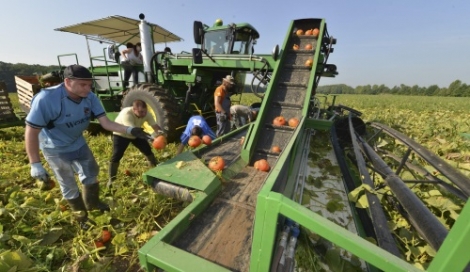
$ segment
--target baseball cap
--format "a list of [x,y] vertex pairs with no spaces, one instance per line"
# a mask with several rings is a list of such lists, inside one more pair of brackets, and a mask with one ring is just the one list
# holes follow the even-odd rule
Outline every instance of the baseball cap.
[[86,68],[80,65],[74,64],[75,65],[71,65],[65,68],[63,75],[64,75],[64,78],[77,79],[93,80],[94,79],[92,76],[91,72]]

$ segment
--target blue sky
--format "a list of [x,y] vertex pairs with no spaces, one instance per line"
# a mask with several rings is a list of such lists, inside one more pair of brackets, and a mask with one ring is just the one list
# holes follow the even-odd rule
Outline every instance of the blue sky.
[[85,37],[53,30],[57,28],[114,15],[119,15],[137,19],[140,13],[145,13],[147,21],[157,24],[183,38],[183,42],[169,44],[174,52],[189,51],[193,46],[192,29],[193,21],[198,20],[210,25],[218,18],[224,19],[224,23],[250,22],[261,34],[255,49],[257,53],[270,53],[276,44],[282,45],[290,20],[305,18],[325,18],[329,33],[339,40],[328,61],[338,66],[339,75],[333,79],[322,79],[321,84],[346,84],[352,86],[371,84],[384,84],[390,87],[400,84],[426,86],[436,84],[440,87],[446,87],[452,82],[458,79],[465,83],[470,84],[470,1],[437,1],[433,0],[399,1],[321,1],[307,0],[285,1],[215,1],[211,0],[197,1],[152,1],[148,0],[136,1],[99,1],[95,0],[61,1],[16,0],[2,2],[2,13],[0,17],[0,32],[3,47],[0,54],[0,62],[50,65],[57,64],[57,54],[78,53],[80,64],[89,65]]

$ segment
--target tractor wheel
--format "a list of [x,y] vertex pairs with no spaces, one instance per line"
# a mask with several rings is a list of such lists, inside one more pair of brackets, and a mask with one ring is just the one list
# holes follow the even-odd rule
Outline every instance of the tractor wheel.
[[[177,132],[176,129],[182,125],[178,104],[170,96],[167,90],[156,85],[152,84],[139,84],[129,89],[124,93],[124,97],[122,101],[122,108],[132,106],[133,101],[138,100],[144,101],[147,105],[148,113],[153,115],[157,123],[167,135],[167,142],[173,142],[179,139],[181,132]],[[154,131],[149,127],[145,127],[145,129],[148,133],[152,133]]]

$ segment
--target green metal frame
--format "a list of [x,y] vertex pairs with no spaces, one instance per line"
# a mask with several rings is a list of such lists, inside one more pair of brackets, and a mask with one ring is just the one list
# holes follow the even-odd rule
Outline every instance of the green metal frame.
[[[376,267],[385,271],[422,271],[416,267],[382,249],[377,246],[293,201],[289,198],[272,190],[277,180],[276,173],[280,171],[283,164],[287,160],[288,154],[283,152],[277,165],[271,172],[257,197],[255,226],[253,239],[250,271],[269,271],[277,233],[275,227],[280,217],[287,217],[298,223],[305,228],[332,242]],[[462,271],[470,261],[470,256],[466,251],[470,237],[470,204],[466,203],[458,219],[452,228],[443,244],[429,267],[427,271]],[[313,122],[307,122],[313,125],[312,128],[319,129]]]
[[[257,201],[253,237],[250,271],[269,271],[277,236],[277,225],[281,218],[288,217],[303,227],[334,243],[374,266],[385,271],[422,271],[416,267],[382,249],[361,237],[351,232],[295,202],[289,196],[273,191],[273,187],[278,181],[278,174],[286,164],[290,167],[294,162],[299,149],[302,148],[303,131],[307,128],[326,130],[332,123],[328,121],[323,121],[303,119],[292,137],[296,140],[289,143],[285,150],[290,152],[282,152],[277,164],[271,171],[257,197]],[[187,229],[192,218],[200,214],[216,196],[220,190],[221,183],[213,173],[212,179],[199,187],[194,201],[152,239],[139,250],[140,263],[149,271],[156,267],[171,271],[193,271],[195,267],[204,271],[230,271],[225,268],[173,246],[170,243],[180,234]],[[470,238],[470,204],[467,203],[427,271],[462,271],[470,260],[470,255],[465,254],[467,243]],[[149,179],[159,175],[163,176],[174,175],[163,167],[158,171],[160,166],[144,174]],[[172,168],[176,162],[182,160],[200,160],[191,152],[186,152],[168,163]],[[179,179],[178,184],[192,188],[196,187],[193,182],[183,179]],[[228,134],[227,137],[218,139],[220,141],[233,136]],[[293,192],[291,187],[284,192]],[[239,163],[244,165],[245,161],[240,159]]]
[[[270,271],[279,226],[285,218],[289,218],[305,228],[357,256],[376,268],[386,271],[421,271],[420,269],[389,253],[358,235],[347,230],[333,222],[291,200],[298,169],[298,164],[305,142],[305,129],[326,130],[331,127],[332,121],[310,119],[306,118],[312,91],[305,100],[301,120],[274,166],[270,171],[257,197],[250,261],[250,271]],[[191,220],[205,209],[221,190],[221,182],[193,153],[200,149],[190,152],[186,152],[151,170],[144,174],[144,180],[150,185],[155,177],[183,187],[194,189],[194,201],[145,245],[139,251],[140,263],[149,271],[157,267],[170,271],[192,271],[196,268],[200,271],[229,271],[223,267],[171,245],[173,241],[189,227]],[[458,255],[465,252],[466,242],[470,241],[470,204],[466,204],[460,215],[427,271],[461,271],[470,261],[470,254]],[[277,68],[283,65],[284,59],[282,54],[278,61],[272,63],[274,71],[256,122],[242,128],[247,130],[240,158],[226,170],[224,174],[236,173],[250,162],[256,143],[261,136],[261,129],[265,122],[265,108],[270,106],[272,88],[276,85],[278,78],[276,74]],[[308,90],[312,90],[316,84],[317,74],[321,72],[323,57],[320,50],[316,50]],[[240,67],[241,63],[234,60],[224,60],[223,67]],[[215,140],[213,144],[219,144],[235,135],[235,131]],[[185,161],[191,168],[175,169],[177,161]],[[281,181],[287,184],[282,193],[276,191],[275,188]],[[320,26],[321,35],[327,28],[323,19]],[[291,35],[294,22],[292,22],[287,35]],[[288,41],[286,37],[282,48],[286,48]]]

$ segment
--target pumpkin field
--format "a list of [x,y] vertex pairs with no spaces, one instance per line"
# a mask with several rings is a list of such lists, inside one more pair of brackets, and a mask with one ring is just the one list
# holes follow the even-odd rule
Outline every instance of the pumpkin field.
[[[90,212],[90,216],[97,224],[87,231],[82,230],[74,223],[72,214],[61,194],[58,185],[50,191],[44,192],[39,189],[37,182],[30,177],[30,168],[24,145],[24,127],[0,128],[0,271],[142,271],[138,261],[138,250],[184,208],[184,203],[157,194],[142,181],[142,174],[149,169],[144,156],[132,145],[128,148],[120,165],[118,175],[112,190],[108,190],[105,185],[108,179],[108,162],[111,156],[112,148],[111,134],[107,133],[92,135],[85,133],[85,137],[96,158],[100,168],[99,181],[101,185],[101,199],[110,205],[112,211],[102,214],[97,211]],[[338,95],[336,102],[353,108],[363,113],[362,117],[366,122],[377,121],[399,130],[438,155],[466,175],[470,177],[470,107],[470,98],[405,96],[389,95]],[[163,162],[173,157],[176,153],[178,145],[174,143],[164,144],[153,150],[158,162]],[[253,94],[243,94],[241,104],[247,105],[260,100]],[[10,94],[14,107],[18,109],[17,94]],[[331,96],[318,96],[321,102],[331,102]],[[457,218],[461,207],[456,205],[452,218]],[[51,172],[44,160],[45,169]]]

